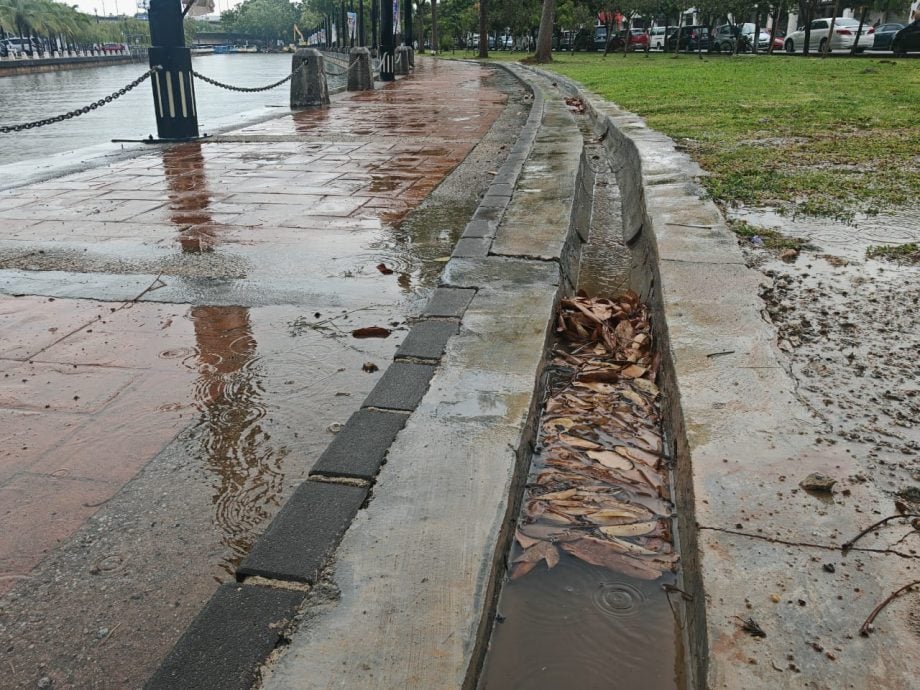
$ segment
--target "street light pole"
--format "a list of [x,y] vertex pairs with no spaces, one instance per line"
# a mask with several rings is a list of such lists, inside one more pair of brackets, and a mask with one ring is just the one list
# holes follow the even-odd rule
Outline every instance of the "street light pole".
[[181,4],[175,0],[150,0],[149,19],[151,46],[148,50],[150,67],[157,69],[151,77],[158,136],[161,140],[182,140],[197,139],[199,135],[191,61],[191,51],[185,45]]
[[395,81],[395,75],[394,69],[395,55],[394,24],[393,0],[379,0],[382,2],[381,23],[380,55],[381,59],[380,77],[381,81]]

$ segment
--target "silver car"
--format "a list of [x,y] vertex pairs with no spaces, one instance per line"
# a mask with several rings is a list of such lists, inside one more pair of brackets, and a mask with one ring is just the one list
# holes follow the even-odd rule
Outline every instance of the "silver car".
[[[851,18],[839,17],[834,21],[834,34],[829,38],[831,19],[827,18],[812,20],[810,28],[809,52],[823,52],[830,41],[829,51],[842,50],[849,51],[853,46],[856,40],[856,35],[859,25],[859,21]],[[787,53],[803,52],[805,41],[805,28],[801,28],[787,36],[784,46]],[[864,23],[857,48],[857,52],[872,48],[874,41],[874,30],[872,26]]]

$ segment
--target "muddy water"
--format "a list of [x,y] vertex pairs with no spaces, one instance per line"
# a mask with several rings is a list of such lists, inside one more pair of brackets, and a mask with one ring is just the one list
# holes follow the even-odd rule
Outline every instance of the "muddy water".
[[[684,663],[680,630],[675,611],[681,605],[679,593],[669,593],[664,587],[678,585],[678,575],[667,571],[655,581],[641,580],[591,565],[562,552],[560,563],[550,570],[543,564],[521,578],[502,582],[495,623],[479,685],[482,690],[584,688],[667,690],[685,687]],[[628,251],[622,243],[620,196],[614,179],[601,156],[591,156],[595,144],[585,130],[588,158],[597,178],[590,241],[583,247],[577,288],[593,295],[612,297],[625,291],[629,265]],[[544,467],[538,452],[532,460],[530,479],[534,478]],[[516,541],[508,558],[509,564],[524,551]]]

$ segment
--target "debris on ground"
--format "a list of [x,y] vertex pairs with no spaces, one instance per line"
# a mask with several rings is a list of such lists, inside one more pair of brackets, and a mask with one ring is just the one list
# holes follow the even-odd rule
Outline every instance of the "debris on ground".
[[393,332],[389,329],[378,326],[370,326],[352,330],[351,335],[355,338],[386,338]]
[[822,473],[811,473],[800,482],[800,486],[805,490],[820,493],[832,493],[833,487],[837,482],[837,480]]
[[659,391],[654,381],[659,359],[653,348],[649,312],[635,293],[630,292],[614,300],[580,296],[562,301],[555,328],[560,340],[554,350],[552,364],[562,378],[552,386],[541,422],[542,468],[528,485],[524,500],[523,517],[515,538],[525,552],[513,560],[512,579],[527,574],[543,561],[551,568],[559,561],[559,549],[580,560],[641,579],[656,580],[663,572],[675,569],[679,558],[672,549],[668,473],[660,428]]
[[577,97],[566,97],[565,100],[566,105],[573,111],[578,114],[583,114],[586,109],[584,102],[581,98]]

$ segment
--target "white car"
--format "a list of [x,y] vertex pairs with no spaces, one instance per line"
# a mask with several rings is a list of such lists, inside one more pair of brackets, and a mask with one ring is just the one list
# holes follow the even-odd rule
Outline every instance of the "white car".
[[[830,40],[829,51],[844,50],[848,51],[853,47],[860,21],[851,18],[837,17],[834,23],[834,33]],[[809,52],[823,52],[828,42],[831,21],[830,17],[811,21],[811,28],[809,46]],[[805,32],[803,27],[786,37],[784,46],[787,53],[803,52],[805,41]],[[864,23],[857,48],[858,52],[872,48],[874,41],[874,28],[870,25]]]
[[[649,48],[652,50],[664,50],[665,34],[665,26],[656,26],[648,30],[649,38]],[[669,34],[673,32],[677,27],[670,27]]]

